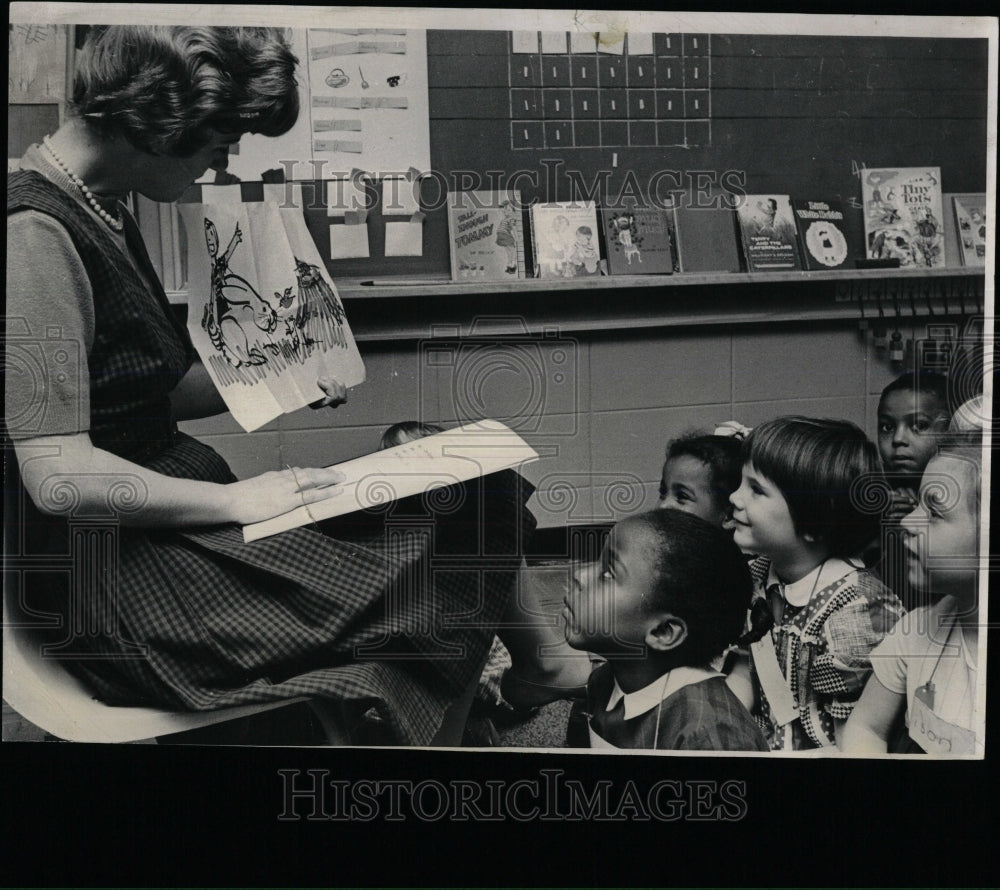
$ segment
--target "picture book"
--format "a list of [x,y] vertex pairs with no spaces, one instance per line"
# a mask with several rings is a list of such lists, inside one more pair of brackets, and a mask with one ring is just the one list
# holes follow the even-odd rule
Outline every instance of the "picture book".
[[960,250],[959,254],[963,266],[985,266],[987,225],[987,209],[986,194],[957,194],[952,197],[956,228]]
[[850,257],[842,203],[834,200],[794,200],[792,204],[806,268],[813,270],[835,269],[845,267]]
[[470,191],[450,193],[448,201],[448,222],[452,280],[458,282],[518,280],[525,277],[525,258],[522,207],[519,191]]
[[618,207],[601,209],[609,271],[611,275],[672,274],[674,265],[669,224],[671,215],[666,210],[655,208]]
[[532,205],[531,210],[531,229],[534,254],[535,276],[539,278],[572,278],[606,275],[606,265],[601,255],[598,228],[598,214],[594,201],[581,202],[556,202]]
[[495,420],[482,420],[334,465],[344,474],[344,481],[336,485],[341,490],[337,496],[306,506],[300,506],[285,514],[243,526],[244,542],[251,542],[294,528],[373,507],[384,507],[387,493],[395,500],[523,465],[538,459],[538,453],[510,428]]
[[945,258],[940,167],[909,167],[905,168],[875,168],[863,170],[861,176],[867,258],[872,259],[899,259],[901,268],[944,268]]
[[674,203],[672,209],[680,273],[707,272],[740,272],[740,264],[737,240],[735,215],[733,209],[736,199],[731,193],[717,192],[703,202],[706,206],[693,206],[683,201]]
[[738,206],[737,212],[748,272],[792,270],[801,269],[795,222],[789,195],[750,194],[745,196]]

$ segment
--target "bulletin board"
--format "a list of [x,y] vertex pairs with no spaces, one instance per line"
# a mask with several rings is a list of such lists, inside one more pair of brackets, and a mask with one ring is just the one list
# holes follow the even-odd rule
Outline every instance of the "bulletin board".
[[525,203],[593,196],[602,204],[637,192],[649,200],[654,183],[660,192],[737,186],[750,193],[772,193],[840,200],[847,211],[845,226],[851,243],[863,243],[859,177],[866,167],[939,165],[945,192],[983,192],[986,185],[987,40],[983,39],[703,34],[623,34],[610,41],[568,32],[426,31],[430,168],[420,182],[421,255],[385,257],[386,223],[399,220],[382,212],[377,181],[366,184],[372,203],[367,216],[368,257],[332,259],[325,182],[315,183],[316,205],[305,209],[306,221],[334,277],[357,278],[450,273],[445,198],[448,190],[517,187]]

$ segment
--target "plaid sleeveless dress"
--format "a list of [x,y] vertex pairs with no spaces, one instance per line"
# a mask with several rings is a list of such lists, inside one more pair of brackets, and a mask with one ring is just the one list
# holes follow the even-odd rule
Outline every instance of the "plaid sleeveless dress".
[[[402,744],[426,744],[433,736],[447,707],[479,672],[514,585],[524,542],[536,523],[525,505],[532,487],[516,473],[508,471],[325,523],[322,528],[302,528],[247,544],[236,524],[185,530],[131,528],[72,515],[55,519],[38,514],[27,497],[20,496],[21,526],[30,545],[61,566],[67,554],[98,544],[105,558],[76,560],[72,573],[53,571],[47,583],[22,583],[24,601],[44,614],[59,613],[60,653],[106,703],[197,710],[307,696],[326,697],[374,708],[393,739]],[[170,415],[168,395],[196,358],[185,327],[175,319],[133,221],[126,216],[126,240],[153,291],[106,232],[77,201],[37,172],[23,171],[8,177],[8,213],[29,208],[52,216],[66,228],[84,264],[94,293],[95,337],[90,355],[91,437],[96,446],[167,476],[223,483],[236,481],[224,460],[208,446],[178,431]],[[112,492],[112,510],[126,511],[140,492],[126,480]]]

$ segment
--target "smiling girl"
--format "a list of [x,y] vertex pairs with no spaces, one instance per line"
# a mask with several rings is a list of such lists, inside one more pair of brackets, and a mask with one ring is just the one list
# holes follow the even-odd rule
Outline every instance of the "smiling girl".
[[767,618],[745,641],[751,644],[749,657],[734,666],[729,683],[760,721],[771,750],[834,747],[871,671],[870,653],[904,612],[896,596],[862,567],[856,556],[877,530],[878,516],[864,511],[851,492],[856,480],[880,475],[875,448],[856,425],[842,421],[787,416],[757,426],[746,440],[742,485],[732,496],[735,543],[745,551],[760,554],[751,566],[757,605],[750,613]]

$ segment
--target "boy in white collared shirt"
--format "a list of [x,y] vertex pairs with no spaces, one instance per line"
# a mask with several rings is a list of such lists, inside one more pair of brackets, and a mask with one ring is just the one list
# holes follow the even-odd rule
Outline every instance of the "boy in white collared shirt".
[[608,660],[592,673],[588,686],[589,733],[591,747],[706,750],[767,750],[763,736],[745,707],[727,687],[724,676],[709,665],[740,634],[753,590],[745,560],[727,532],[694,515],[665,508],[621,521],[610,533],[599,561],[576,570],[563,613],[569,645],[604,656]]

